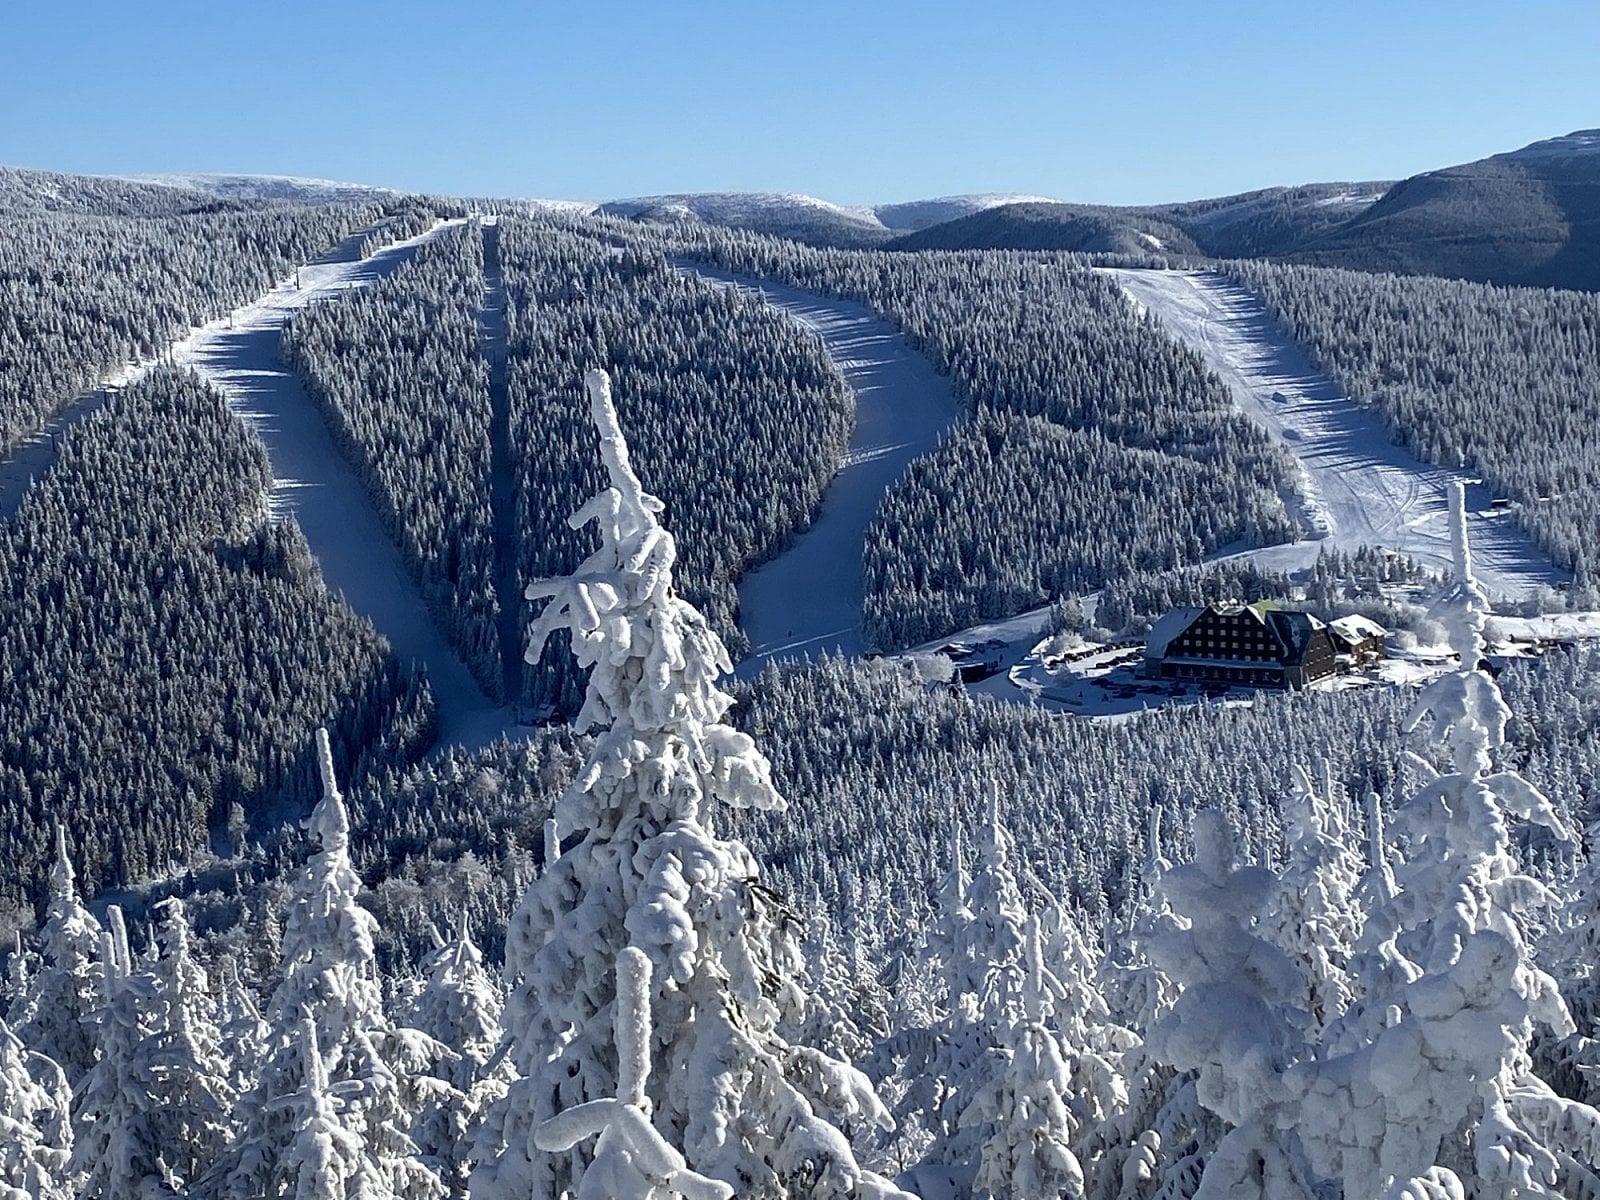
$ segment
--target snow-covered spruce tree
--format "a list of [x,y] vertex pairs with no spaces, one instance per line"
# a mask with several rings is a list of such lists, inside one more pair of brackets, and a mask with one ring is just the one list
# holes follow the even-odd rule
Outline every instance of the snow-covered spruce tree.
[[56,825],[56,858],[51,870],[48,901],[42,939],[42,964],[32,983],[23,1019],[17,1023],[17,1035],[34,1051],[48,1056],[59,1065],[74,1086],[95,1062],[96,1052],[92,1020],[102,1003],[100,980],[102,926],[80,902],[62,825]]
[[346,1197],[390,1195],[380,1186],[371,1190],[370,1162],[358,1133],[351,1129],[332,1092],[327,1072],[317,1048],[318,1035],[311,1021],[306,1020],[295,1040],[303,1059],[299,1085],[293,1092],[275,1101],[283,1113],[288,1136],[282,1156],[263,1166],[266,1173],[262,1195],[283,1197],[287,1200],[336,1200]]
[[224,1045],[229,1048],[227,1083],[237,1098],[253,1090],[261,1073],[261,1061],[271,1034],[253,992],[240,976],[237,959],[229,959],[218,988],[216,1022]]
[[958,827],[951,836],[951,866],[940,887],[940,910],[931,949],[948,990],[945,1011],[928,1025],[895,1031],[879,1048],[880,1057],[893,1061],[907,1085],[896,1108],[897,1119],[913,1122],[923,1129],[922,1164],[909,1177],[943,1180],[952,1174],[940,1168],[957,1168],[956,1176],[974,1169],[991,1128],[972,1108],[972,1101],[1004,1070],[1004,1049],[1011,1026],[1023,1017],[1026,968],[1023,951],[1027,918],[1010,860],[1013,842],[1000,817],[998,788],[991,791],[983,835],[978,840],[976,866],[969,877],[962,861],[963,841]]
[[1086,1172],[1088,1194],[1096,1200],[1143,1200],[1155,1196],[1188,1198],[1197,1186],[1205,1157],[1221,1137],[1220,1122],[1197,1101],[1195,1071],[1179,1072],[1157,1060],[1135,1031],[1148,1031],[1170,1012],[1180,993],[1180,986],[1151,956],[1151,946],[1175,919],[1160,880],[1171,864],[1162,852],[1160,807],[1149,811],[1145,861],[1139,876],[1137,897],[1120,936],[1114,925],[1103,972],[1110,1009],[1135,1038],[1117,1062],[1127,1089],[1127,1104],[1096,1127],[1087,1152],[1079,1159]]
[[74,1142],[70,1170],[76,1193],[85,1200],[120,1200],[124,1197],[175,1196],[177,1183],[165,1172],[160,1145],[151,1119],[158,1102],[152,1093],[153,1071],[145,1038],[145,1016],[154,999],[153,981],[146,975],[134,975],[122,913],[115,905],[108,910],[108,928],[102,937],[102,986],[106,1000],[94,1019],[98,1029],[99,1058],[75,1091]]
[[1030,917],[1027,924],[1023,980],[1018,998],[1021,1012],[1004,1033],[1003,1062],[995,1076],[975,1094],[961,1121],[991,1130],[982,1148],[973,1194],[997,1200],[1055,1200],[1084,1196],[1084,1174],[1070,1146],[1080,1124],[1072,1110],[1070,1070],[1060,1041],[1048,1024],[1067,990],[1043,966],[1038,920]]
[[915,944],[904,944],[895,965],[895,997],[922,994],[923,1004],[901,1004],[895,1024],[876,1047],[870,1067],[875,1077],[889,1081],[897,1093],[892,1113],[897,1125],[896,1145],[904,1166],[917,1162],[933,1165],[959,1163],[968,1171],[977,1146],[971,1134],[961,1133],[959,1119],[969,1097],[957,1089],[966,1079],[968,1065],[986,1052],[978,1027],[978,1007],[987,961],[975,956],[976,940],[972,934],[973,915],[966,898],[972,880],[966,869],[960,812],[953,806],[950,841],[950,866],[937,887],[938,903],[934,919]]
[[970,931],[973,915],[967,899],[972,880],[965,866],[960,811],[953,806],[950,843],[950,868],[939,884],[937,918],[930,927],[926,942],[927,951],[941,968],[946,990],[945,1011],[949,1015],[963,1012],[966,1006],[965,996],[975,998],[981,992],[984,960],[973,961],[974,940]]
[[4,1021],[0,1021],[0,1200],[68,1200],[73,1194],[66,1180],[71,1149],[70,1094],[64,1077],[54,1061],[28,1051]]
[[1055,1027],[1068,1067],[1068,1092],[1073,1128],[1070,1145],[1086,1177],[1107,1147],[1102,1132],[1127,1111],[1130,1091],[1123,1073],[1123,1058],[1142,1043],[1136,1033],[1113,1020],[1099,982],[1104,960],[1090,945],[1076,916],[1056,906],[1046,912],[1040,923],[1046,962],[1062,993],[1055,1007]]
[[1570,836],[1546,798],[1514,772],[1496,769],[1509,712],[1492,677],[1480,670],[1488,603],[1472,572],[1460,485],[1450,496],[1455,578],[1440,614],[1461,667],[1423,689],[1410,727],[1429,717],[1447,763],[1442,774],[1413,759],[1425,782],[1398,812],[1407,854],[1381,890],[1392,897],[1370,913],[1358,950],[1360,1000],[1327,1033],[1323,1058],[1291,1069],[1286,1083],[1300,1098],[1295,1126],[1314,1170],[1343,1183],[1346,1197],[1418,1196],[1456,1187],[1477,1200],[1515,1197],[1600,1194],[1593,1168],[1600,1148],[1600,1113],[1554,1096],[1531,1072],[1527,1049],[1536,1021],[1562,1033],[1571,1025],[1553,980],[1535,966],[1524,931],[1525,913],[1549,900],[1547,890],[1520,872],[1511,852],[1507,814]]
[[1010,861],[1015,842],[1001,819],[998,783],[992,789],[984,835],[977,844],[978,860],[966,897],[973,917],[962,929],[966,944],[957,948],[965,963],[976,964],[982,975],[977,1007],[978,1019],[993,1036],[1022,1017],[1027,968],[1023,951],[1028,917]]
[[844,1064],[788,1045],[774,1033],[780,1018],[801,1006],[800,957],[782,902],[759,883],[755,860],[741,843],[716,839],[709,826],[713,801],[772,810],[784,804],[771,784],[769,764],[750,738],[722,722],[731,700],[714,682],[730,668],[726,651],[698,612],[672,592],[675,541],[657,521],[662,502],[646,494],[631,465],[604,372],[590,371],[586,385],[610,485],[569,519],[574,528],[595,522],[601,544],[572,577],[529,586],[529,599],[549,601],[530,634],[530,652],[536,659],[551,631],[568,628],[577,660],[591,671],[578,728],[600,730],[586,765],[557,805],[561,834],[582,837],[528,889],[507,930],[507,978],[519,981],[508,997],[506,1024],[520,1078],[491,1116],[482,1136],[484,1160],[471,1179],[474,1200],[552,1199],[581,1190],[593,1153],[583,1144],[552,1155],[535,1146],[534,1130],[557,1113],[619,1092],[613,967],[622,949],[633,945],[652,961],[653,1072],[646,1085],[654,1127],[697,1173],[728,1183],[739,1197],[879,1197],[898,1193],[858,1165],[848,1142],[823,1113],[887,1119],[865,1078]]
[[1354,983],[1350,976],[1350,958],[1362,930],[1362,908],[1354,901],[1363,862],[1351,844],[1342,806],[1325,766],[1319,785],[1301,765],[1291,769],[1290,786],[1282,808],[1288,851],[1287,860],[1278,880],[1278,892],[1263,915],[1262,935],[1296,962],[1304,983],[1294,1003],[1309,1015],[1306,1036],[1316,1041],[1327,1024],[1341,1015],[1354,997]]
[[1311,1183],[1301,1162],[1277,1131],[1291,1099],[1283,1081],[1287,1066],[1303,1053],[1300,1033],[1288,1019],[1301,989],[1301,976],[1288,956],[1261,937],[1253,925],[1277,889],[1277,880],[1266,868],[1238,865],[1233,835],[1219,809],[1197,812],[1194,821],[1195,860],[1164,871],[1161,885],[1175,915],[1150,943],[1151,956],[1184,989],[1171,1009],[1145,1035],[1150,1055],[1178,1071],[1196,1071],[1197,1099],[1231,1126],[1207,1162],[1195,1200],[1311,1200]]
[[436,1168],[453,1197],[465,1196],[471,1167],[473,1130],[490,1105],[501,1098],[510,1079],[509,1063],[494,1056],[501,1039],[502,996],[494,981],[482,966],[482,953],[469,937],[464,914],[458,934],[448,942],[435,931],[436,949],[422,962],[425,982],[410,1011],[411,1025],[455,1052],[444,1072],[451,1089],[425,1103],[412,1131],[422,1157]]
[[564,1153],[591,1137],[596,1138],[592,1159],[574,1200],[733,1200],[732,1187],[689,1171],[682,1155],[666,1142],[650,1120],[651,1102],[645,1090],[650,1071],[651,1023],[650,960],[637,948],[625,947],[618,956],[614,1038],[618,1057],[618,1096],[587,1101],[544,1121],[535,1131],[535,1144],[549,1153]]
[[[296,1195],[283,1171],[284,1157],[298,1137],[294,1096],[306,1097],[308,1063],[315,1062],[339,1102],[336,1115],[361,1149],[360,1167],[344,1194],[377,1200],[437,1200],[445,1194],[441,1181],[417,1156],[409,1127],[427,1099],[449,1086],[427,1073],[450,1052],[417,1030],[394,1026],[385,1015],[373,944],[376,921],[358,902],[363,885],[350,860],[348,816],[335,776],[326,730],[318,729],[316,746],[324,793],[306,823],[318,847],[294,880],[282,941],[281,977],[267,1009],[268,1036],[258,1083],[241,1104],[247,1122],[232,1146],[192,1191],[197,1200],[269,1200]],[[308,1022],[315,1036],[314,1054],[307,1054],[303,1034]]]
[[155,1104],[149,1116],[164,1173],[182,1187],[195,1180],[216,1160],[230,1140],[235,1124],[234,1112],[238,1097],[229,1080],[232,1070],[217,1021],[218,1007],[206,970],[195,959],[190,948],[190,929],[181,899],[163,901],[164,917],[155,935],[160,954],[146,976],[151,984],[145,1015],[145,1034],[139,1053],[148,1075],[148,1086]]
[[1600,823],[1590,822],[1585,831],[1585,855],[1570,879],[1563,881],[1564,900],[1558,919],[1540,944],[1540,957],[1557,979],[1574,1024],[1573,1032],[1559,1037],[1548,1037],[1537,1047],[1540,1073],[1558,1092],[1593,1105],[1600,1104]]

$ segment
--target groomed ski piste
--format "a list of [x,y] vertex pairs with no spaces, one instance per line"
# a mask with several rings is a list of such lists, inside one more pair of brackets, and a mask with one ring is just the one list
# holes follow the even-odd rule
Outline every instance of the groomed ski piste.
[[811,525],[776,557],[748,574],[739,582],[740,622],[753,647],[735,673],[742,679],[753,678],[767,663],[837,654],[859,657],[864,651],[860,632],[864,595],[862,552],[866,534],[884,495],[913,459],[933,451],[944,434],[963,417],[963,407],[929,361],[909,346],[897,328],[862,305],[815,295],[769,282],[755,282],[687,263],[682,267],[709,281],[756,293],[818,336],[855,398],[855,421],[845,459],[828,487]]
[[1287,572],[1311,565],[1323,548],[1381,547],[1416,559],[1434,573],[1448,571],[1451,559],[1447,506],[1448,486],[1458,479],[1466,484],[1469,532],[1479,579],[1492,596],[1516,601],[1539,585],[1554,585],[1570,578],[1553,566],[1506,510],[1491,507],[1495,496],[1476,478],[1423,463],[1390,440],[1378,416],[1343,393],[1335,382],[1312,367],[1304,351],[1284,332],[1252,293],[1216,272],[1113,269],[1108,271],[1140,310],[1155,315],[1165,331],[1193,349],[1230,389],[1239,408],[1289,449],[1299,465],[1297,517],[1312,530],[1310,537],[1294,544],[1249,551],[1247,557],[1268,568]]
[[158,360],[124,365],[72,403],[0,466],[0,513],[9,520],[32,479],[43,475],[54,461],[56,439],[66,428],[100,408],[116,390],[134,383],[162,361],[190,368],[222,391],[229,405],[264,442],[274,476],[265,506],[273,518],[293,517],[302,530],[327,586],[384,635],[401,662],[425,668],[437,706],[440,747],[485,745],[515,728],[514,714],[485,696],[439,629],[356,473],[338,450],[319,409],[299,379],[279,362],[279,335],[292,314],[312,304],[334,301],[345,292],[374,285],[414,258],[420,246],[467,219],[441,221],[425,234],[389,244],[361,260],[356,250],[368,230],[359,231],[318,262],[305,265],[260,298],[175,340]]
[[387,638],[401,662],[425,667],[437,706],[440,746],[481,747],[514,728],[513,713],[485,696],[438,627],[357,474],[337,448],[319,408],[297,376],[278,362],[280,331],[294,312],[314,303],[333,301],[344,292],[374,285],[414,258],[418,249],[445,229],[465,224],[466,218],[440,222],[426,234],[390,244],[361,261],[329,261],[301,268],[298,287],[292,279],[222,322],[214,322],[172,347],[172,362],[195,370],[224,393],[231,408],[247,422],[266,445],[274,477],[267,503],[273,517],[292,516],[300,527],[329,587]]
[[[1299,541],[1220,556],[1219,560],[1247,559],[1267,569],[1289,574],[1312,566],[1325,548],[1353,551],[1366,544],[1413,557],[1434,573],[1446,574],[1451,562],[1447,496],[1452,481],[1464,482],[1475,569],[1488,592],[1502,600],[1519,600],[1535,587],[1560,584],[1571,577],[1554,566],[1476,478],[1423,463],[1390,441],[1378,417],[1349,398],[1330,378],[1313,368],[1307,357],[1248,290],[1213,272],[1108,268],[1138,310],[1155,315],[1165,331],[1194,349],[1231,390],[1240,411],[1258,422],[1293,453],[1298,467],[1295,490],[1284,502],[1312,535]],[[1121,719],[1150,707],[1185,701],[1156,686],[1143,695],[1124,684],[1111,694],[1078,685],[1066,692],[1048,686],[1052,673],[1042,662],[1038,644],[1051,627],[1047,607],[960,631],[907,652],[920,655],[953,644],[985,650],[999,665],[995,674],[968,687],[969,692],[1104,719]],[[1500,620],[1499,629],[1509,638],[1557,640],[1600,638],[1600,614],[1577,613],[1559,617]],[[1425,647],[1415,660],[1387,665],[1375,674],[1390,682],[1415,682],[1445,667],[1431,664]],[[1125,668],[1138,656],[1125,648],[1110,648],[1082,665],[1086,675],[1099,679],[1113,663]],[[1094,595],[1082,602],[1091,618]]]

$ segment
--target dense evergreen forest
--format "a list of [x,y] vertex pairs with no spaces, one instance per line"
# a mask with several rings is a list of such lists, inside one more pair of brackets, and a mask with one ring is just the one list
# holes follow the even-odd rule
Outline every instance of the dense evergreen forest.
[[[586,553],[585,537],[568,530],[563,516],[594,488],[600,470],[576,382],[593,362],[605,362],[616,378],[621,419],[637,449],[640,470],[667,506],[668,519],[683,537],[682,586],[738,656],[743,644],[735,622],[737,577],[776,552],[792,533],[806,526],[848,442],[852,409],[840,377],[817,340],[763,303],[678,273],[655,249],[626,249],[586,233],[606,228],[586,223],[575,232],[515,219],[505,223],[500,245],[508,304],[511,442],[519,451],[518,514],[523,532],[519,576],[525,580],[564,574]],[[528,684],[534,702],[575,698],[574,680],[554,650]]]
[[[711,687],[700,656],[722,654],[701,618],[670,595],[670,548],[649,507],[621,492],[623,516],[575,577],[607,604],[583,662],[595,669],[587,709],[616,723],[584,739],[561,732],[421,769],[373,793],[421,800],[406,818],[344,803],[326,744],[304,865],[261,883],[244,901],[247,921],[190,942],[190,913],[203,928],[237,900],[196,895],[135,931],[156,953],[137,957],[120,912],[106,932],[78,902],[66,842],[58,850],[42,956],[13,959],[7,1018],[22,1042],[0,1030],[9,1094],[29,1097],[20,1169],[92,1194],[146,1172],[193,1184],[189,1195],[286,1194],[318,1131],[344,1149],[334,1177],[386,1184],[384,1195],[521,1195],[528,1178],[616,1170],[603,1147],[591,1159],[526,1155],[530,1126],[554,1130],[564,1097],[650,1087],[666,1111],[632,1133],[722,1195],[901,1195],[883,1177],[917,1190],[957,1176],[995,1197],[1045,1194],[1015,1187],[1030,1172],[1060,1193],[1110,1198],[1202,1195],[1239,1155],[1279,1154],[1353,1196],[1394,1170],[1497,1179],[1493,1158],[1473,1165],[1439,1149],[1483,1144],[1507,1127],[1542,1176],[1563,1186],[1548,1195],[1585,1195],[1596,1148],[1590,1063],[1595,1045],[1563,1023],[1588,1012],[1589,870],[1576,858],[1569,830],[1595,800],[1591,768],[1600,741],[1600,657],[1590,648],[1505,673],[1447,675],[1429,694],[1437,718],[1400,756],[1415,704],[1399,692],[1282,696],[1247,707],[1156,714],[1122,727],[1064,721],[942,689],[917,662],[832,663],[767,672],[740,705],[753,741],[718,723],[729,700]],[[1483,894],[1488,928],[1520,970],[1510,991],[1441,1010],[1444,996],[1473,988],[1478,959],[1423,952],[1450,933],[1452,889],[1489,870],[1509,885]],[[692,737],[707,759],[683,760],[710,797],[743,814],[718,841],[685,786],[657,792],[649,773],[599,771],[609,746]],[[749,1129],[719,1155],[702,1143],[691,1111],[627,1063],[647,1054],[616,1038],[639,1036]],[[1462,1016],[1511,1022],[1509,1042],[1476,1043],[1476,1067],[1375,1040],[1395,1025],[1434,1037],[1427,1022]],[[1338,1073],[1409,1052],[1414,1089],[1391,1092],[1374,1128],[1370,1112],[1344,1112]],[[1240,1053],[1266,1027],[1298,1062],[1329,1062],[1325,1099],[1305,1102]],[[1442,804],[1474,778],[1541,825],[1508,841],[1506,826],[1485,817],[1446,839]],[[366,893],[353,866],[397,831],[430,842],[375,892]],[[819,1192],[794,1154],[803,1115],[839,1128],[823,1142],[840,1179]],[[1482,733],[1516,776],[1463,775],[1461,747]],[[1305,1106],[1308,1144],[1281,1141],[1249,1113]],[[681,995],[728,1006],[740,1035],[686,1025]],[[547,1061],[534,1052],[557,1012],[593,1031]],[[1481,1121],[1461,1072],[1491,1071],[1503,1116]],[[1401,1114],[1421,1089],[1453,1088],[1415,1137]],[[468,928],[504,931],[504,994]],[[638,665],[655,657],[657,636],[682,649],[658,693]],[[644,966],[598,994],[573,984],[637,954]],[[1444,609],[1475,659],[1483,610]],[[164,1045],[198,1046],[182,1073],[150,1070]],[[1405,946],[1421,976],[1382,972],[1380,946]],[[584,1080],[580,1092],[531,1087],[542,1070]],[[753,963],[748,995],[710,962]],[[559,616],[582,629],[579,593],[556,590]],[[1565,906],[1545,920],[1526,907],[1542,886]],[[1041,1113],[1021,1119],[1013,1093],[1056,1097]],[[651,984],[657,955],[683,973],[669,985]],[[1456,709],[1457,681],[1482,680],[1478,699]],[[1229,1102],[1208,1079],[1255,1081]],[[1554,1031],[1531,1043],[1530,1000]],[[771,1073],[762,1089],[737,1085],[740,1068]],[[188,1113],[183,1135],[159,1136],[164,1122]],[[1370,1028],[1363,1013],[1381,998],[1388,1016]],[[634,895],[632,913],[615,913],[606,897]],[[330,1105],[340,1093],[370,1097],[367,1105]]]
[[373,630],[325,592],[296,528],[265,520],[266,456],[217,394],[187,374],[161,369],[65,434],[56,466],[28,491],[13,521],[0,525],[0,674],[7,699],[0,712],[0,835],[8,868],[0,882],[0,897],[40,896],[55,822],[64,822],[76,847],[80,876],[92,890],[160,875],[198,850],[240,848],[252,827],[267,828],[304,805],[316,786],[306,755],[311,730],[323,723],[336,731],[341,745],[402,761],[431,740],[431,710],[425,681],[405,678]]
[[1262,545],[1290,539],[1294,530],[1279,498],[1287,484],[1287,455],[1233,408],[1232,398],[1195,356],[1134,315],[1115,286],[1064,255],[832,252],[721,231],[677,250],[742,275],[775,278],[804,289],[864,302],[898,325],[971,404],[973,417],[887,495],[866,547],[868,641],[884,649],[898,648],[1042,604],[1066,592],[1090,590],[1129,571],[1193,564],[1231,543]]
[[1600,460],[1587,433],[1600,423],[1600,296],[1591,293],[1513,288],[1419,276],[1376,275],[1322,268],[1239,262],[1227,268],[1238,281],[1260,293],[1281,323],[1352,396],[1380,412],[1392,438],[1428,462],[1480,471],[1491,486],[1516,503],[1517,517],[1559,565],[1575,570],[1582,585],[1600,559]]
[[[620,249],[605,236],[611,224],[502,217],[497,240],[508,331],[505,396],[492,396],[479,323],[485,303],[482,232],[476,224],[445,234],[422,249],[416,263],[369,292],[307,313],[290,324],[283,353],[328,408],[335,428],[466,661],[490,693],[498,691],[499,649],[494,629],[505,598],[495,592],[493,410],[503,403],[510,427],[515,578],[523,581],[564,572],[585,546],[559,516],[595,479],[600,464],[585,446],[583,414],[574,383],[588,362],[606,360],[619,377],[623,418],[676,523],[693,534],[683,566],[684,589],[737,648],[735,580],[807,524],[849,436],[849,401],[837,373],[815,340],[759,302],[679,274],[656,251]],[[525,679],[525,697],[537,705],[573,702],[577,685],[562,654],[552,654]]]
[[[436,746],[433,694],[323,583],[297,527],[270,515],[267,454],[221,395],[190,374],[158,365],[64,433],[0,539],[0,1194],[38,1200],[364,1196],[368,1200],[553,1196],[1055,1200],[1409,1200],[1600,1196],[1594,833],[1600,795],[1600,648],[1576,644],[1488,675],[1487,602],[1469,574],[1459,499],[1454,580],[1427,615],[1395,602],[1394,585],[1438,590],[1414,565],[1371,552],[1325,556],[1307,581],[1208,559],[1225,547],[1286,540],[1289,463],[1195,359],[1072,256],[820,250],[727,230],[701,237],[520,211],[440,231],[391,279],[295,316],[282,342],[456,647],[489,693],[504,691],[507,620],[544,656],[515,690],[568,716],[474,752]],[[865,549],[868,639],[891,650],[1054,600],[1061,630],[1137,631],[1170,605],[1304,592],[1314,612],[1362,611],[1447,638],[1456,666],[1427,687],[1276,694],[1098,724],[972,697],[937,655],[785,665],[723,692],[716,679],[740,649],[735,583],[807,526],[848,442],[851,401],[821,343],[771,306],[676,267],[683,257],[870,305],[952,378],[970,418],[887,493]],[[1483,470],[1551,551],[1588,581],[1600,518],[1582,424],[1593,419],[1598,315],[1582,296],[1241,263],[1236,274],[1422,457]],[[259,293],[296,263],[427,231],[451,206],[213,204],[108,180],[22,207],[0,250],[0,448],[25,436],[103,370]],[[0,210],[27,190],[0,170]]]
[[6,236],[0,240],[0,455],[35,430],[56,410],[120,365],[156,358],[174,335],[242,306],[382,215],[378,206],[227,205],[213,211],[130,217],[77,212],[7,218]]

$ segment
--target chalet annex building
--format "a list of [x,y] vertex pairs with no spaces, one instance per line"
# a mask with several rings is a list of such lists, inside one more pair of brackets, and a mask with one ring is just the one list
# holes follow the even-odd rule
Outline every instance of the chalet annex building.
[[1354,614],[1327,624],[1309,613],[1279,608],[1268,600],[1253,605],[1215,604],[1200,608],[1180,608],[1169,611],[1152,627],[1143,656],[1146,677],[1212,683],[1299,688],[1383,655],[1386,631],[1376,623]]

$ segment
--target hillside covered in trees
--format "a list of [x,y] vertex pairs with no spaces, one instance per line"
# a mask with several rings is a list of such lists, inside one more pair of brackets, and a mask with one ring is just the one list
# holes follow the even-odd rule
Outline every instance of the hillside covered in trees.
[[[17,301],[0,321],[0,413],[23,440],[90,382],[269,289],[298,265],[431,230],[408,268],[296,311],[278,351],[311,394],[438,624],[486,692],[539,718],[479,750],[437,745],[436,693],[323,579],[298,527],[267,504],[276,482],[245,402],[159,364],[70,422],[0,534],[0,1194],[45,1198],[634,1197],[1350,1200],[1600,1195],[1594,927],[1600,651],[1579,641],[1503,670],[1457,502],[1452,577],[1442,583],[1377,548],[1325,558],[1301,580],[1217,556],[1289,540],[1293,463],[1193,356],[1072,253],[827,250],[761,236],[504,206],[434,228],[452,202],[295,204],[198,198],[177,188],[0,173],[0,275]],[[868,306],[952,381],[967,417],[884,495],[863,551],[867,640],[890,652],[1057,600],[1057,624],[1112,623],[1137,629],[1173,604],[1293,594],[1318,613],[1352,603],[1447,643],[1427,684],[1260,695],[1097,724],[968,693],[941,656],[791,661],[737,685],[739,579],[807,531],[849,444],[853,400],[825,342],[762,296],[700,279],[695,261]],[[1596,324],[1585,296],[1250,262],[1233,268],[1334,375],[1422,457],[1483,471],[1557,560],[1591,583],[1596,473],[1583,448]],[[1426,615],[1395,597],[1398,582],[1434,595]]]

